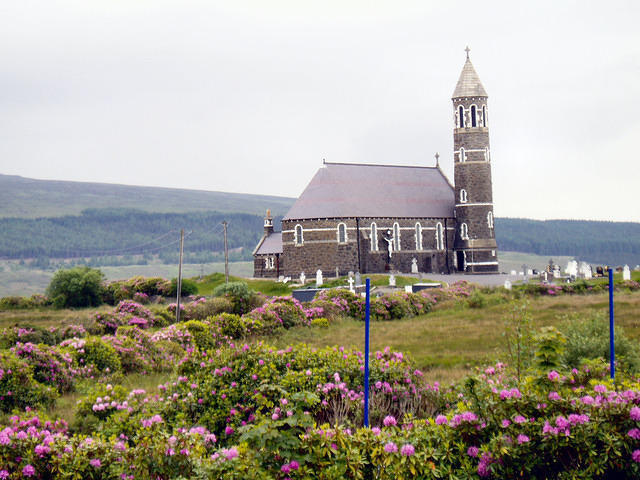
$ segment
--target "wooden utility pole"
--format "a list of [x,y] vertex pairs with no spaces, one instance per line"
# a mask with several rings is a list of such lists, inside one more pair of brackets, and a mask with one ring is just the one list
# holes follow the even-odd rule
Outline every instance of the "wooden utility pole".
[[177,281],[177,301],[176,318],[176,322],[180,321],[181,294],[182,280],[182,265],[183,257],[184,235],[184,229],[181,229],[180,236],[179,266],[178,276]]
[[226,220],[222,222],[224,229],[224,243],[225,265],[225,283],[229,283],[229,275],[228,256],[228,252],[227,231],[227,222]]

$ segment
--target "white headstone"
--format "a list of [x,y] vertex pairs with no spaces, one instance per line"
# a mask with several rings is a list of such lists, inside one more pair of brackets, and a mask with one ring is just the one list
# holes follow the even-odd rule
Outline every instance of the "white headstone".
[[291,281],[291,277],[286,277],[283,279],[283,283],[285,283],[285,284]]
[[336,267],[335,272],[335,277],[338,278],[339,276],[339,269],[340,268]]
[[306,276],[304,272],[301,272],[299,279],[300,283],[304,285],[306,280]]
[[624,281],[631,280],[630,269],[628,265],[625,265],[623,268],[623,279]]
[[283,282],[285,277],[282,275],[281,274],[278,278],[279,283],[280,282]]
[[545,283],[549,281],[548,276],[548,272],[544,271],[542,273],[542,278]]
[[353,293],[355,293],[355,290],[353,286],[354,282],[354,281],[353,277],[349,277],[348,280],[349,286],[349,290]]
[[362,284],[362,280],[360,272],[356,272],[355,277],[356,286],[361,286]]
[[584,278],[588,279],[592,278],[592,272],[591,267],[588,263],[584,261],[580,263],[579,270],[579,275]]
[[405,288],[405,293],[412,293],[412,286],[410,285],[406,285]]
[[531,276],[532,274],[533,276],[533,270],[531,269],[527,269],[527,275]]
[[389,277],[389,286],[395,287],[396,285],[396,280],[395,275],[391,274]]
[[559,266],[555,265],[553,269],[553,274],[554,278],[560,278],[561,274]]
[[577,261],[573,260],[569,261],[565,270],[566,274],[572,277],[577,277],[578,273],[578,265]]
[[411,269],[411,273],[418,273],[418,270],[417,259],[415,258],[412,259]]
[[514,276],[518,274],[517,273],[516,270],[511,270],[510,273],[510,275]]
[[524,276],[525,274],[526,273],[521,271],[519,272],[518,273],[519,276]]
[[320,287],[323,283],[323,277],[322,272],[319,268],[316,273],[316,287]]
[[511,290],[512,288],[512,283],[508,280],[507,279],[504,283],[504,288],[508,290]]

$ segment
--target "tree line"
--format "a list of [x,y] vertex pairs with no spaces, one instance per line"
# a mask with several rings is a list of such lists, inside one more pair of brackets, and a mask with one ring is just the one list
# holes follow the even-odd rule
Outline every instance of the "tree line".
[[[94,266],[139,262],[141,254],[146,259],[157,257],[168,263],[178,262],[179,230],[185,228],[185,259],[199,263],[221,259],[224,246],[222,221],[228,221],[228,239],[232,260],[250,260],[252,252],[263,233],[263,217],[253,214],[208,212],[170,213],[152,213],[129,209],[109,209],[88,209],[77,215],[31,219],[17,218],[0,218],[0,257],[8,259],[38,259],[37,263],[46,265],[48,258],[93,258]],[[500,250],[521,252],[552,256],[565,255],[595,263],[617,265],[626,263],[632,266],[640,263],[640,223],[575,220],[551,220],[543,221],[515,218],[497,218],[495,222],[497,242]],[[281,217],[276,217],[274,224],[278,230]]]

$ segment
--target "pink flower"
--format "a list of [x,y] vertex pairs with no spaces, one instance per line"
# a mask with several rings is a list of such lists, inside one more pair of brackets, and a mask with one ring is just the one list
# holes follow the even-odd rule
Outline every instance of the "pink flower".
[[239,453],[236,447],[232,447],[229,449],[222,449],[221,453],[223,457],[224,457],[228,460],[238,457]]
[[381,433],[381,429],[377,427],[373,427],[372,429],[372,433],[377,436]]
[[640,440],[640,429],[636,428],[634,428],[628,432],[628,436],[629,436],[634,439],[639,440]]
[[549,400],[556,401],[562,400],[559,394],[557,392],[553,391],[551,392],[550,392],[548,396]]
[[397,445],[393,442],[388,442],[390,443],[385,444],[384,448],[385,452],[390,453],[394,453],[398,451]]
[[507,419],[503,419],[501,423],[501,426],[504,428],[506,428],[510,426],[511,422]]
[[521,424],[527,422],[527,420],[524,416],[520,415],[516,415],[513,420],[515,422],[513,423]]
[[293,460],[294,461],[291,461],[289,465],[292,471],[293,470],[297,470],[299,467],[299,463],[297,461]]
[[281,466],[281,471],[286,474],[288,474],[291,470],[290,464],[286,463]]
[[478,447],[474,446],[470,446],[467,451],[467,453],[469,456],[474,458],[478,456],[479,451]]
[[632,407],[630,411],[630,417],[632,420],[639,421],[640,419],[640,407],[634,406],[636,407]]
[[89,463],[91,463],[89,464],[95,468],[99,468],[101,466],[101,462],[100,459],[91,459]]
[[552,381],[555,381],[559,379],[560,377],[559,373],[553,370],[548,373],[548,379]]
[[607,389],[607,388],[605,385],[599,384],[594,387],[594,391],[598,393],[606,393]]
[[632,458],[636,463],[640,463],[640,450],[636,450],[632,452]]
[[0,479],[4,480],[5,479],[9,478],[9,472],[7,470],[3,469],[4,470],[0,470]]
[[392,416],[388,416],[384,418],[383,422],[384,426],[396,426],[397,424],[396,418]]
[[518,444],[521,444],[526,443],[530,441],[530,438],[527,436],[523,434],[519,434],[517,438]]
[[228,426],[225,429],[225,435],[227,435],[228,436],[233,434],[234,433],[234,429],[232,427]]
[[31,464],[27,464],[23,469],[22,472],[23,476],[28,477],[30,477],[34,475],[35,473],[35,469]]
[[413,445],[411,444],[406,444],[401,447],[400,453],[405,456],[411,456],[415,454],[415,449]]
[[447,424],[448,421],[446,416],[442,415],[438,415],[435,420],[435,423],[438,425]]

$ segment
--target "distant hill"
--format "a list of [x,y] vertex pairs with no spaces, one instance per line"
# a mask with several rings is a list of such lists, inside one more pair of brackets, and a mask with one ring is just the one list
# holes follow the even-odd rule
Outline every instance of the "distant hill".
[[629,264],[632,268],[640,262],[640,223],[628,222],[614,222],[579,220],[548,220],[544,221],[516,218],[498,218],[496,222],[496,232],[499,248],[504,251],[511,251],[553,256],[569,256],[593,263],[608,265],[620,265]]
[[18,176],[0,175],[0,218],[23,218],[56,217],[67,215],[79,215],[83,210],[91,208],[131,208],[149,212],[174,213],[212,211],[255,214],[263,216],[266,209],[270,208],[275,215],[284,215],[296,199],[291,198],[271,196],[210,191],[95,183],[30,179]]

